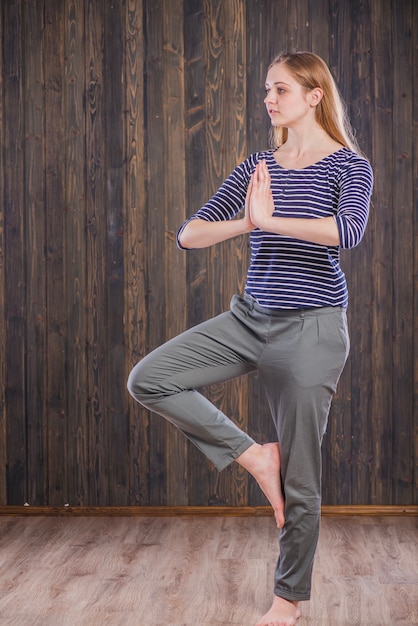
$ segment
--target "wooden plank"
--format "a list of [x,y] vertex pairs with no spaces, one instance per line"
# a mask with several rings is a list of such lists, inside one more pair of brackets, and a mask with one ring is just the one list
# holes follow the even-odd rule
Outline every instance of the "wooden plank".
[[[164,206],[165,210],[165,274],[164,278],[167,304],[165,319],[166,324],[165,335],[168,340],[186,329],[187,316],[186,307],[186,256],[176,248],[176,233],[179,225],[183,223],[186,217],[185,205],[186,201],[185,184],[185,144],[184,131],[185,109],[184,87],[183,0],[165,0],[163,4],[163,72],[164,98],[162,102],[162,109],[164,121],[164,150],[166,176]],[[166,449],[167,485],[167,504],[188,504],[187,466],[187,442],[183,434],[176,429],[171,431]]]
[[331,22],[330,15],[330,4],[329,0],[316,0],[315,3],[309,2],[309,33],[310,41],[309,50],[317,54],[328,64],[330,59],[330,49],[331,33],[330,26]]
[[7,423],[6,434],[7,464],[7,500],[9,504],[23,504],[27,498],[27,456],[25,386],[26,276],[24,260],[25,254],[25,220],[23,184],[24,174],[23,144],[24,140],[24,125],[22,72],[23,64],[21,35],[22,29],[22,5],[17,3],[7,3],[3,8],[4,23],[3,60],[3,90],[4,113],[3,117],[4,139],[4,206],[5,210],[4,229],[4,239],[7,252],[4,265],[6,314],[5,318],[6,340],[5,365],[6,373],[6,387],[5,391]]
[[[371,232],[373,244],[372,270],[373,274],[373,319],[371,352],[373,357],[371,372],[371,395],[373,419],[371,421],[371,457],[362,459],[370,468],[371,494],[370,504],[378,504],[392,501],[392,477],[393,473],[392,430],[393,396],[390,382],[393,378],[392,347],[388,339],[393,334],[393,311],[397,304],[393,302],[393,221],[392,208],[393,204],[392,163],[386,156],[392,153],[393,113],[393,87],[387,76],[393,76],[393,63],[392,46],[387,43],[392,42],[393,26],[391,1],[383,0],[372,5],[371,17],[372,31],[372,48],[374,52],[374,115],[372,127],[373,161],[375,172],[375,188],[376,200],[371,218]],[[356,502],[361,498],[361,492],[356,495]]]
[[[353,502],[371,503],[371,488],[370,479],[373,437],[369,416],[372,412],[371,399],[372,373],[373,291],[375,278],[371,266],[373,255],[373,230],[372,217],[364,238],[360,245],[344,254],[344,258],[349,257],[349,270],[347,274],[349,289],[349,305],[348,314],[350,323],[351,343],[351,390],[350,403],[352,425],[349,431],[349,418],[345,423],[345,445],[348,453],[344,458],[345,466],[341,473],[346,476],[355,469],[352,484],[346,488],[351,491],[351,497]],[[370,102],[370,94],[373,88],[372,73],[371,10],[368,2],[357,2],[350,6],[350,22],[353,26],[351,33],[350,50],[346,53],[350,60],[350,75],[346,97],[348,112],[360,145],[367,155],[372,155],[372,118]],[[334,502],[337,504],[352,501],[345,499]],[[351,449],[354,463],[352,467],[350,455]],[[375,210],[371,204],[371,214]]]
[[[190,216],[207,200],[205,175],[207,158],[206,141],[205,75],[204,0],[185,0],[184,5],[184,66],[185,114],[186,196],[186,217]],[[207,269],[208,249],[185,252],[187,264],[187,326],[193,326],[205,320],[208,316],[208,274]],[[206,505],[210,502],[209,474],[215,472],[210,463],[194,445],[188,445],[187,459],[188,465],[187,473],[188,481],[188,501],[197,505]],[[200,470],[198,478],[195,470],[197,466]]]
[[[164,122],[161,111],[164,98],[163,87],[163,64],[162,60],[163,40],[162,18],[163,14],[163,0],[157,0],[152,3],[147,3],[145,7],[145,27],[147,40],[146,61],[146,81],[145,85],[146,101],[147,151],[147,221],[146,226],[147,248],[147,318],[153,322],[148,325],[148,340],[147,351],[152,350],[165,341],[165,316],[166,306],[165,273],[163,269],[166,263],[165,248],[164,210],[166,178],[164,148]],[[155,414],[150,414],[150,455],[149,462],[150,504],[166,504],[166,467],[165,463],[167,438],[172,427]]]
[[[342,265],[347,277],[349,292],[348,316],[351,341],[351,354],[333,403],[330,419],[329,440],[332,447],[329,451],[332,482],[327,481],[329,494],[326,501],[335,504],[350,502],[352,497],[352,480],[354,490],[360,490],[361,501],[368,502],[370,497],[367,491],[371,485],[368,479],[369,464],[364,458],[364,451],[371,445],[370,424],[366,417],[370,412],[370,396],[372,301],[373,276],[371,271],[363,271],[371,265],[372,248],[370,227],[360,246],[352,250],[341,252]],[[367,2],[344,5],[348,12],[338,10],[336,17],[342,19],[338,30],[342,36],[334,38],[337,47],[335,54],[341,48],[338,73],[340,89],[348,107],[348,111],[359,141],[367,154],[371,152],[370,116],[371,60],[370,8]],[[353,24],[353,30],[349,29],[348,24]],[[356,460],[352,466],[352,455]]]
[[414,252],[414,238],[411,226],[414,222],[413,207],[413,187],[407,183],[413,179],[413,138],[411,131],[414,121],[413,115],[412,34],[412,2],[406,0],[393,12],[394,64],[394,92],[399,95],[393,101],[394,132],[393,137],[393,193],[395,218],[393,222],[393,263],[394,286],[393,361],[393,453],[393,501],[399,504],[414,502],[414,488],[412,478],[414,470],[414,442],[408,433],[413,432],[413,395],[408,391],[413,389],[414,367],[414,326],[413,305],[414,299],[413,266],[411,262]]
[[[25,506],[9,505],[0,507],[0,516],[12,516],[33,517],[37,516],[88,517],[187,517],[193,516],[216,517],[268,517],[273,518],[272,506],[121,506]],[[321,516],[336,517],[418,517],[418,505],[321,505]]]
[[[247,140],[245,131],[247,120],[247,94],[246,71],[247,65],[246,42],[246,25],[247,19],[246,6],[243,0],[232,3],[225,3],[225,17],[227,44],[225,51],[225,91],[223,95],[223,113],[225,119],[225,133],[221,139],[220,150],[231,156],[225,159],[224,178],[239,163],[248,156]],[[227,246],[221,246],[220,251],[219,275],[222,292],[226,297],[225,308],[229,306],[230,297],[234,293],[243,293],[249,259],[248,236],[233,238]],[[240,506],[248,503],[248,473],[239,465],[234,463],[219,475],[218,490],[220,494],[225,493],[225,502]],[[242,430],[248,431],[248,377],[229,382],[225,387],[225,411]]]
[[[143,22],[143,0],[129,0],[126,5],[126,62],[125,67],[126,87],[125,94],[127,115],[126,126],[126,144],[128,168],[126,187],[125,270],[125,304],[127,346],[126,379],[130,370],[145,354],[148,322],[146,304],[146,275],[145,271],[147,236],[146,225],[145,152],[144,107],[144,68],[145,48]],[[130,493],[129,502],[134,505],[149,504],[149,489],[148,478],[149,466],[148,413],[132,400],[130,407],[130,447],[129,451],[130,467]]]
[[[206,150],[205,82],[204,29],[204,0],[184,0],[184,49],[185,75],[184,79],[185,99],[185,125],[186,181],[186,217],[190,217],[207,199],[206,194],[205,175],[207,155]],[[205,320],[207,316],[207,253],[205,249],[187,252],[187,268],[188,326],[192,326]]]
[[[6,344],[7,340],[5,319],[6,319],[5,286],[6,288],[5,263],[5,206],[3,201],[0,205],[0,318],[2,322],[0,325],[0,504],[3,505],[7,503],[7,479],[6,475],[7,459],[7,450],[6,446],[7,438],[6,387]],[[3,122],[5,116],[4,103],[3,97],[0,100],[0,145],[5,146]],[[5,190],[5,173],[4,150],[0,150],[0,189]],[[0,89],[3,89],[4,79],[3,49],[0,45]],[[0,35],[3,42],[7,40],[4,30],[5,27],[3,18],[3,14],[0,10]]]
[[28,502],[32,504],[41,504],[47,500],[47,466],[43,461],[47,454],[46,382],[46,322],[45,233],[46,221],[44,199],[45,190],[44,131],[43,104],[44,81],[42,60],[43,0],[35,0],[24,5],[23,22],[24,61],[26,70],[23,74],[23,82],[25,109],[24,119],[25,131],[24,157],[25,168],[24,189],[25,223],[27,229],[25,242],[27,270],[26,277],[27,318],[26,341],[26,379],[28,404],[27,409],[28,483]]
[[[414,373],[413,388],[412,392],[413,396],[413,432],[416,434],[411,436],[414,440],[414,452],[413,493],[412,502],[418,502],[418,333],[414,331]],[[413,81],[412,85],[413,89],[412,111],[414,120],[418,120],[418,82],[415,76],[418,63],[418,43],[415,37],[412,52],[413,76]],[[414,148],[413,157],[413,191],[414,213],[413,227],[415,238],[418,222],[418,157]],[[413,318],[414,330],[418,325],[418,246],[414,245],[414,291]],[[412,3],[412,24],[411,29],[413,33],[418,27],[418,7],[417,3]],[[414,146],[418,145],[418,125],[415,123],[412,129],[413,143]]]
[[[275,18],[273,10],[279,2],[275,3],[270,3],[264,6],[257,0],[249,0],[246,4],[246,20],[247,24],[246,35],[247,60],[246,85],[246,97],[247,113],[246,117],[247,149],[248,154],[266,148],[268,144],[268,136],[271,125],[266,110],[264,102],[264,87],[267,70],[277,51],[270,52],[271,38],[268,34],[272,23]],[[280,40],[280,32],[276,36]]]
[[85,6],[83,0],[66,0],[65,9],[65,32],[64,55],[66,61],[64,78],[65,82],[64,96],[65,100],[66,137],[65,150],[65,212],[64,235],[65,240],[64,257],[65,270],[66,328],[67,353],[66,384],[69,391],[67,398],[68,432],[68,463],[69,503],[83,505],[89,500],[88,469],[88,423],[86,413],[87,394],[86,389],[87,372],[86,363],[86,311],[85,307],[86,277],[85,184],[86,160],[84,131],[85,113],[84,99],[85,77],[84,50],[84,24]]
[[[209,158],[207,176],[214,191],[238,163],[248,155],[244,130],[246,125],[246,20],[245,3],[241,1],[210,3],[207,19],[207,64],[208,70],[207,83],[209,122],[207,126]],[[211,256],[211,271],[209,283],[212,287],[211,297],[214,315],[227,309],[233,292],[243,292],[248,259],[248,241],[246,237],[240,237],[214,247]],[[240,379],[212,387],[211,399],[245,431],[248,425],[248,381]],[[247,502],[248,494],[247,473],[238,464],[233,464],[216,477],[215,491],[223,503],[243,504]]]
[[[66,376],[66,315],[64,273],[64,163],[61,157],[64,140],[64,124],[45,124],[45,196],[46,228],[46,270],[47,284],[46,297],[47,335],[46,357],[47,365],[46,411],[48,426],[48,493],[47,502],[51,505],[62,505],[68,502],[67,421],[67,385],[63,384]],[[43,40],[43,48],[45,79],[45,118],[49,120],[64,120],[63,84],[64,62],[64,15],[62,9],[53,2],[45,6],[45,28]]]
[[[206,123],[206,162],[205,179],[206,185],[204,202],[211,197],[228,173],[224,168],[224,154],[219,144],[223,133],[222,121],[219,116],[219,110],[225,78],[224,49],[225,33],[217,31],[219,18],[224,2],[205,2],[204,9],[204,49],[205,81]],[[207,262],[207,310],[206,317],[209,318],[223,311],[227,305],[226,299],[219,281],[219,267],[222,263],[220,256],[223,244],[209,248],[206,252]],[[228,470],[221,474],[210,464],[207,476],[208,484],[208,502],[213,505],[227,503],[230,494],[225,489],[225,478]],[[228,407],[221,402],[226,392],[226,386],[218,385],[205,388],[204,393],[212,402],[222,410],[228,412]],[[228,152],[233,147],[228,145]],[[223,295],[223,302],[219,301]],[[221,29],[223,24],[221,19]]]
[[[264,72],[266,75],[268,66],[279,53],[287,52],[289,50],[288,45],[288,20],[289,4],[287,0],[270,0],[267,2],[256,3],[259,5],[255,10],[259,11],[262,15],[263,29],[262,33],[263,45],[265,52],[265,57],[261,58],[264,64]],[[265,82],[265,77],[261,85],[264,86]]]
[[292,2],[288,3],[287,24],[287,51],[291,52],[309,50],[310,48],[310,38],[309,7],[310,3],[309,0],[298,0],[298,2]]
[[104,99],[106,112],[105,125],[106,144],[105,148],[107,204],[107,302],[106,319],[108,326],[108,352],[106,356],[108,372],[108,412],[110,445],[109,450],[108,469],[112,478],[109,484],[109,499],[113,505],[127,504],[129,471],[126,446],[129,440],[128,397],[126,392],[125,361],[124,295],[125,291],[124,261],[125,195],[125,139],[123,131],[125,120],[124,109],[124,65],[126,0],[116,4],[106,3],[104,11],[105,25],[104,29],[105,95]]
[[86,138],[86,238],[87,270],[85,299],[87,312],[86,323],[87,353],[87,396],[86,419],[89,425],[88,433],[89,483],[89,501],[95,504],[104,504],[110,501],[108,464],[109,456],[109,400],[108,396],[109,382],[107,365],[111,350],[108,345],[106,272],[107,254],[107,229],[105,178],[105,133],[104,79],[103,75],[104,23],[102,6],[91,0],[85,4],[86,18]]

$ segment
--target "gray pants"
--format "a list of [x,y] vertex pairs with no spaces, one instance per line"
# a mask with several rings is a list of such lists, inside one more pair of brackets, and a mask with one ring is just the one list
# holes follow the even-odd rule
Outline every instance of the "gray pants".
[[260,307],[252,297],[234,295],[229,311],[188,330],[152,352],[134,367],[128,380],[128,390],[138,402],[166,418],[178,428],[221,470],[253,444],[254,440],[241,430],[199,392],[196,388],[221,382],[257,370],[263,383],[277,431],[281,454],[281,475],[285,499],[285,526],[280,532],[280,552],[275,575],[275,594],[288,600],[307,600],[310,596],[312,568],[319,532],[321,493],[321,443],[325,431],[331,400],[348,354],[349,342],[345,309],[335,307],[289,310],[271,310]]

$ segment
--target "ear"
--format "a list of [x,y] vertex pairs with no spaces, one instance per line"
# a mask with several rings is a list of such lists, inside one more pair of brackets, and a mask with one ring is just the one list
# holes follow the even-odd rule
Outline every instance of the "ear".
[[309,93],[311,106],[316,107],[319,103],[321,100],[323,96],[323,91],[320,87],[316,87]]

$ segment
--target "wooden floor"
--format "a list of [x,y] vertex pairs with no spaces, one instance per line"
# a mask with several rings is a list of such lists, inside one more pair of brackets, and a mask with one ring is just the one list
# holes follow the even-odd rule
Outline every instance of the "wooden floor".
[[[278,547],[273,518],[197,517],[74,517],[66,518],[1,516],[0,521],[0,624],[22,626],[159,626],[212,626],[229,625],[252,626],[270,604],[273,575]],[[302,605],[302,616],[297,625],[314,624],[325,626],[366,625],[385,626],[418,624],[418,552],[417,519],[410,517],[324,517],[314,573],[313,599]]]

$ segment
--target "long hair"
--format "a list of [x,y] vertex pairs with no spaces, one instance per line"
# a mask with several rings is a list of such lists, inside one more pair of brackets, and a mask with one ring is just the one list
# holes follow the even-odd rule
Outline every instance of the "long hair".
[[[337,86],[327,65],[318,55],[310,52],[297,52],[293,53],[281,53],[274,58],[268,69],[279,63],[283,63],[300,85],[309,91],[319,87],[323,92],[323,96],[316,108],[316,119],[319,124],[328,134],[334,140],[356,152],[361,153],[359,146],[347,114],[346,106],[338,90]],[[277,148],[287,141],[288,131],[287,127],[271,127],[271,138],[273,147]]]

